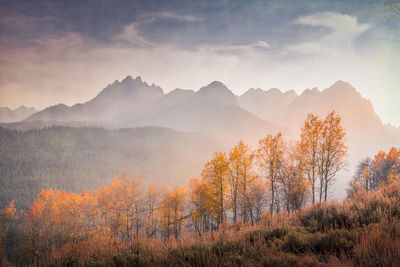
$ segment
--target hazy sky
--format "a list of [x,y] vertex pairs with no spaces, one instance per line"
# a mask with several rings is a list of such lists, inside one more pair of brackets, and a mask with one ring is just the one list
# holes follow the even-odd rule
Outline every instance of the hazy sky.
[[10,1],[0,1],[0,106],[16,107],[22,104],[40,109],[61,102],[69,105],[89,100],[108,84],[127,75],[140,76],[147,82],[159,85],[166,91],[179,88],[196,90],[214,80],[220,80],[238,95],[251,87],[293,89],[300,93],[306,88],[317,87],[322,90],[337,80],[349,81],[365,97],[371,99],[378,114],[384,121],[400,126],[400,2],[392,1],[218,1],[214,0],[208,1],[111,1],[103,0],[81,1]]

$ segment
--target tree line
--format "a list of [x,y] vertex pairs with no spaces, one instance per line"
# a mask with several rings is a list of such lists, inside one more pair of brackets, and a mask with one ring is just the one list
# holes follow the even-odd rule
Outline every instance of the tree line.
[[385,185],[400,181],[400,149],[392,147],[387,153],[384,151],[380,151],[375,155],[373,159],[369,157],[363,158],[358,164],[356,168],[355,174],[353,178],[350,182],[350,185],[348,191],[348,197],[353,198],[358,192],[363,191],[370,191],[375,190]]

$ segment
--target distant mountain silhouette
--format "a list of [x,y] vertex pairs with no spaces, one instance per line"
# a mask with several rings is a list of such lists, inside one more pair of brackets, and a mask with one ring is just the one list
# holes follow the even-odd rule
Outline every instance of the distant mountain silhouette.
[[[182,131],[188,131],[201,132],[213,135],[217,137],[221,137],[232,142],[236,141],[241,138],[246,139],[250,139],[269,131],[276,131],[277,127],[259,118],[253,114],[240,107],[235,96],[224,84],[215,81],[206,86],[201,88],[196,92],[186,92],[180,91],[167,94],[157,102],[150,110],[157,110],[148,116],[137,120],[130,120],[123,123],[124,125],[137,126],[154,125],[171,128]],[[175,105],[166,105],[166,101]]]
[[334,110],[341,116],[346,127],[350,127],[356,130],[356,128],[362,128],[363,131],[376,129],[376,127],[382,127],[382,122],[376,114],[370,101],[362,97],[358,91],[348,83],[341,81],[337,81],[330,87],[320,92],[315,88],[312,90],[306,90],[298,97],[292,101],[281,115],[280,120],[283,118],[290,124],[295,126],[301,124],[307,114],[311,112],[322,115]]
[[214,81],[208,85],[201,88],[197,91],[196,96],[192,101],[202,105],[207,104],[215,105],[232,106],[240,106],[235,96],[222,82]]
[[129,114],[132,116],[140,115],[140,111],[150,104],[159,99],[164,94],[161,88],[154,85],[149,85],[138,77],[134,80],[131,76],[127,76],[122,82],[116,81],[105,88],[93,99],[83,104],[76,104],[71,107],[61,104],[54,106],[48,108],[29,117],[26,121],[55,121],[64,122],[68,121],[73,122],[98,122],[111,123],[120,120],[122,116]]
[[329,112],[334,110],[342,117],[344,126],[348,134],[348,141],[352,146],[356,145],[359,153],[366,154],[374,152],[379,149],[386,149],[391,145],[395,145],[399,143],[400,137],[383,125],[380,119],[376,114],[370,101],[362,97],[360,93],[352,86],[348,82],[337,81],[327,89],[320,91],[316,88],[306,90],[298,96],[290,92],[283,93],[276,89],[267,91],[259,90],[250,90],[238,98],[241,105],[247,109],[252,111],[260,117],[277,124],[291,128],[296,136],[308,113],[313,113],[323,117]]
[[24,106],[20,106],[20,107],[14,110],[9,109],[11,108],[5,107],[0,107],[0,122],[3,123],[15,122],[23,120],[35,113],[37,112],[33,107],[29,108]]
[[160,87],[143,82],[140,77],[133,79],[129,76],[120,82],[116,81],[107,87],[93,99],[83,104],[77,104],[71,107],[61,104],[50,107],[29,117],[26,122],[34,122],[41,123],[45,121],[49,124],[75,125],[82,122],[86,126],[104,126],[115,128],[146,126],[160,126],[182,131],[201,132],[229,138],[234,141],[240,138],[252,138],[268,131],[276,131],[278,128],[240,107],[235,95],[221,82],[215,81],[195,92],[191,90],[175,89],[165,95]]
[[[56,105],[34,114],[25,120],[33,125],[49,125],[53,124],[91,126],[102,126],[114,128],[145,126],[161,126],[183,131],[189,131],[202,132],[234,139],[249,139],[262,136],[267,132],[275,132],[279,129],[284,131],[291,138],[297,138],[300,128],[308,113],[313,113],[323,116],[334,109],[343,119],[343,123],[348,133],[349,142],[356,147],[360,154],[365,154],[378,149],[386,149],[390,145],[396,145],[399,139],[397,132],[384,126],[376,114],[370,101],[363,98],[355,88],[345,81],[338,81],[325,90],[320,91],[316,88],[306,90],[298,96],[294,91],[281,92],[277,87],[265,91],[261,89],[250,89],[241,96],[235,96],[223,83],[215,81],[197,91],[177,89],[165,94],[161,88],[153,84],[149,85],[139,77],[127,76],[124,80],[115,82],[109,85],[90,101],[70,107],[63,104]],[[368,146],[365,145],[366,140],[370,140]]]
[[191,96],[195,94],[195,91],[182,89],[178,88],[164,95],[158,102],[158,109],[164,109],[174,107],[174,106],[182,103],[190,98]]
[[275,88],[269,89],[267,92],[259,88],[257,89],[251,88],[246,92],[242,95],[237,97],[240,104],[240,106],[264,119],[268,121],[273,121],[280,122],[277,119],[285,110],[290,103],[298,96],[293,90],[282,93],[279,89]]

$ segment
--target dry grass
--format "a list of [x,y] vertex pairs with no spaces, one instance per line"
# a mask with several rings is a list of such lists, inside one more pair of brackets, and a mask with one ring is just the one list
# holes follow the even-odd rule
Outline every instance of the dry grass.
[[222,266],[368,266],[400,266],[400,182],[370,193],[361,193],[352,200],[346,200],[342,203],[332,201],[307,207],[295,214],[281,213],[272,217],[267,214],[258,224],[253,226],[239,222],[234,224],[223,224],[218,230],[200,237],[194,234],[186,233],[179,238],[166,240],[141,238],[132,243],[117,243],[99,238],[73,244],[67,244],[42,255],[36,261],[32,259],[31,263],[35,265],[66,266]]

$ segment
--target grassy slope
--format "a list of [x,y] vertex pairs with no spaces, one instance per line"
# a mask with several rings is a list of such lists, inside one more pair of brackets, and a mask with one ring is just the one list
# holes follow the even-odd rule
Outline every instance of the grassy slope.
[[306,208],[298,214],[281,214],[272,218],[268,216],[259,224],[255,226],[249,226],[238,224],[226,226],[211,234],[200,239],[192,236],[185,237],[180,240],[171,240],[164,243],[156,240],[143,240],[137,243],[128,245],[98,244],[94,246],[89,242],[72,247],[65,247],[58,252],[52,253],[48,263],[59,265],[66,265],[70,264],[108,266],[400,266],[400,184],[397,183],[371,193],[359,195],[353,200],[346,200],[342,203],[331,202]]

